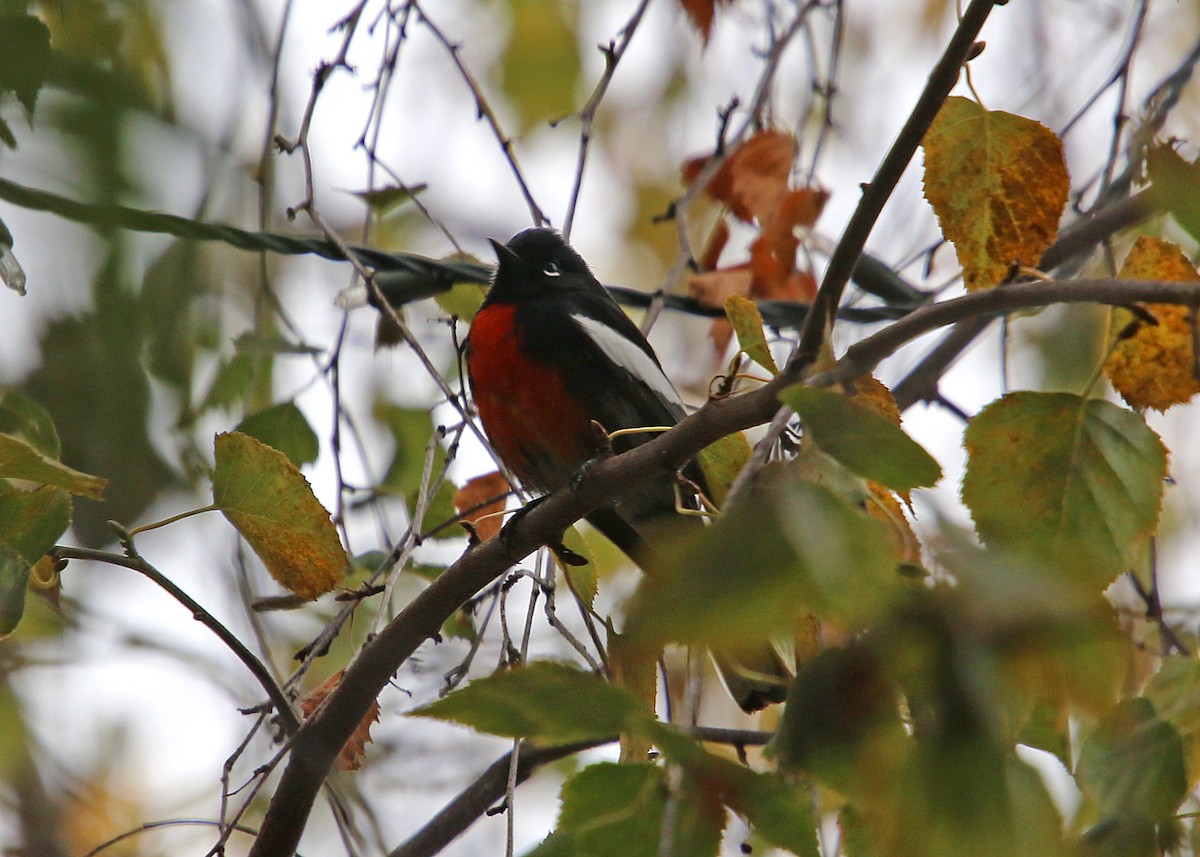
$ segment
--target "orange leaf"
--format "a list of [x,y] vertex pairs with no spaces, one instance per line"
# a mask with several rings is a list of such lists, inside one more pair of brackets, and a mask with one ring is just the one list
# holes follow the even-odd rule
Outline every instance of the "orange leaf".
[[481,540],[486,541],[498,533],[503,525],[502,515],[498,514],[504,510],[507,495],[511,490],[510,485],[499,472],[492,472],[472,479],[456,492],[453,502],[455,508],[463,518],[464,523],[475,525],[476,532]]
[[[334,764],[337,769],[348,771],[357,770],[361,767],[365,752],[365,745],[371,741],[369,732],[372,724],[378,721],[380,710],[378,702],[373,700],[367,712],[341,750]],[[299,701],[300,708],[305,718],[310,717],[340,684],[345,673],[342,669],[328,678]]]
[[[691,296],[703,304],[716,307],[724,307],[727,299],[735,295],[746,296],[750,294],[754,275],[747,264],[735,267],[707,272],[690,276],[688,283]],[[723,353],[731,340],[733,332],[726,318],[716,318],[710,328],[710,337],[718,354]]]
[[709,271],[717,268],[720,256],[729,238],[729,229],[725,218],[720,218],[714,227],[700,256],[696,261],[701,271]]
[[[704,190],[708,196],[727,205],[735,216],[749,224],[757,217],[761,223],[775,212],[788,192],[788,182],[795,150],[795,140],[791,135],[780,131],[766,130],[758,133],[735,148],[730,154]],[[705,156],[685,162],[683,173],[684,182],[691,185],[711,157]]]
[[747,265],[695,274],[688,278],[689,294],[703,305],[723,308],[728,298],[734,295],[749,296],[754,275]]
[[[1131,406],[1163,411],[1173,405],[1189,401],[1200,389],[1200,384],[1195,375],[1192,327],[1186,305],[1150,304],[1144,308],[1156,318],[1157,324],[1141,324],[1132,335],[1121,339],[1114,346],[1105,365],[1105,372],[1113,386]],[[1121,279],[1184,281],[1200,280],[1196,270],[1175,244],[1149,236],[1140,236],[1127,256],[1119,273]]]
[[706,45],[711,34],[711,29],[717,5],[729,5],[733,0],[678,0],[696,28],[701,34]]
[[1013,265],[1035,266],[1055,238],[1070,186],[1060,138],[1038,122],[1001,111],[988,111],[972,100],[953,96],[946,101],[923,141],[925,156],[925,194],[936,213],[944,235],[955,245],[967,290],[987,288],[1003,281]]

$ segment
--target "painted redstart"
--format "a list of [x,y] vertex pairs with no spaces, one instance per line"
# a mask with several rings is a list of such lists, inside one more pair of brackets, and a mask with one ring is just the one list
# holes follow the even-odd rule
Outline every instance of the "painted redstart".
[[[481,423],[497,455],[526,488],[544,495],[567,486],[581,467],[606,450],[605,438],[593,423],[610,433],[620,429],[673,426],[685,415],[684,407],[645,337],[596,279],[580,256],[552,229],[536,228],[518,233],[506,246],[492,240],[499,261],[489,292],[469,331],[466,350],[469,381]],[[588,515],[587,521],[651,574],[656,562],[652,531],[668,520],[702,526],[699,517],[677,515],[677,493],[670,481],[661,482]],[[753,711],[784,698],[788,673],[776,652],[766,643],[749,651],[713,654],[729,692],[744,710]],[[610,442],[614,453],[622,452],[656,437],[651,432],[621,435]],[[703,490],[705,478],[694,460],[683,473]]]

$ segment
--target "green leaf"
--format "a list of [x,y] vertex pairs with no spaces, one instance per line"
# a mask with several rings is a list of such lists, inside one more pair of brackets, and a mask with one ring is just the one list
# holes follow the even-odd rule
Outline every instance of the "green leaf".
[[179,475],[166,463],[150,437],[151,392],[145,366],[145,329],[148,323],[140,304],[129,293],[132,287],[116,273],[124,264],[118,255],[111,255],[98,270],[93,288],[99,298],[94,312],[64,317],[49,323],[39,339],[40,364],[29,376],[21,388],[52,415],[62,444],[62,459],[82,471],[109,479],[102,503],[82,503],[74,510],[73,533],[84,545],[102,546],[113,538],[109,520],[135,521],[163,491],[179,485]]
[[1086,399],[1071,394],[1018,392],[992,403],[973,419],[965,434],[968,462],[962,493],[982,539],[990,546],[1006,548],[1021,555],[1047,559],[1101,587],[1135,564],[1158,520],[1166,471],[1166,452],[1160,440],[1139,415],[1102,400]]
[[[694,739],[678,731],[675,727],[655,721],[648,730],[648,736],[668,760],[682,767],[685,785],[691,785],[711,802],[718,801],[745,818],[757,834],[773,844],[802,857],[817,857],[816,823],[808,786],[799,786],[774,773],[760,773],[740,764],[708,752]],[[703,805],[704,797],[697,801]]]
[[374,190],[356,191],[351,193],[364,202],[376,216],[382,216],[390,213],[405,203],[412,200],[419,194],[427,189],[427,184],[422,183],[410,186],[389,185]]
[[580,70],[580,63],[574,24],[575,8],[552,0],[510,0],[511,33],[502,64],[503,84],[505,94],[519,115],[522,127],[527,129],[538,123],[565,117],[577,109],[576,92]]
[[19,623],[24,613],[26,595],[32,567],[23,557],[6,544],[0,543],[0,640],[10,634]]
[[292,463],[280,452],[245,434],[233,432],[216,435],[215,443],[214,502],[255,551],[274,579],[290,591],[306,599],[315,598],[336,586],[349,570],[349,562],[328,513],[313,494],[308,483]]
[[868,799],[872,783],[888,773],[882,761],[893,758],[906,740],[898,708],[899,693],[885,674],[884,665],[866,645],[853,644],[824,651],[802,667],[788,693],[788,702],[770,750],[783,768],[803,770],[851,798]]
[[1200,240],[1200,171],[1200,162],[1186,162],[1170,144],[1154,146],[1149,152],[1147,158],[1148,175],[1152,190],[1158,201],[1157,207],[1169,211],[1179,224],[1196,240]]
[[247,354],[236,354],[220,365],[200,406],[201,411],[230,406],[244,398],[251,382],[255,363],[254,359]]
[[[658,857],[667,794],[666,777],[664,769],[648,764],[599,763],[584,768],[566,782],[562,792],[562,808],[556,832],[526,856],[533,857]],[[683,852],[697,857],[716,853],[716,843],[707,851]]]
[[66,491],[47,485],[28,492],[10,486],[0,486],[0,638],[15,629],[23,613],[27,586],[32,566],[45,555],[67,529],[71,520],[71,500]]
[[729,776],[730,789],[725,797],[729,807],[743,816],[754,832],[770,843],[800,857],[818,857],[817,824],[813,811],[813,801],[808,789],[794,784],[773,773],[761,773],[725,760],[721,760]]
[[[429,409],[410,409],[384,401],[377,401],[374,410],[375,418],[382,422],[392,433],[396,446],[394,456],[380,487],[380,491],[405,497],[410,504],[415,504],[424,472],[427,445],[435,429]],[[437,515],[427,515],[427,523],[432,525],[438,524],[454,515],[452,502],[448,512],[440,507]],[[431,475],[436,478],[445,460],[445,453],[439,444],[435,452]]]
[[460,639],[468,641],[476,640],[477,633],[471,614],[461,607],[443,622],[441,633],[443,637],[450,639]]
[[736,432],[720,439],[701,450],[698,458],[705,480],[711,500],[719,507],[723,505],[734,480],[750,457],[752,450],[749,443],[741,432]]
[[724,310],[737,338],[741,350],[755,362],[773,375],[777,375],[779,370],[771,353],[765,336],[763,319],[755,303],[741,295],[735,294],[726,299]]
[[0,433],[13,437],[25,443],[47,458],[59,460],[61,456],[61,445],[51,417],[48,412],[32,399],[15,389],[2,389],[0,393]]
[[293,401],[286,401],[247,417],[237,426],[236,431],[252,436],[285,454],[292,463],[298,467],[316,460],[319,450],[318,438],[303,414]]
[[1200,664],[1191,658],[1170,658],[1164,660],[1159,670],[1154,676],[1145,692],[1146,697],[1153,705],[1159,717],[1171,724],[1179,733],[1184,741],[1185,757],[1189,788],[1200,782]]
[[0,478],[21,479],[62,488],[74,494],[79,494],[98,500],[102,498],[108,480],[77,471],[46,456],[23,441],[8,435],[0,435]]
[[321,354],[323,350],[317,347],[294,342],[276,334],[265,335],[261,333],[256,332],[239,335],[235,340],[236,353],[251,356],[300,355],[309,356]]
[[[448,290],[439,292],[434,297],[435,302],[447,315],[471,322],[481,307],[488,290],[486,285],[470,282],[460,282],[455,284]],[[455,260],[477,261],[472,257],[454,256]]]
[[22,14],[0,14],[0,95],[9,90],[13,92],[29,114],[33,114],[38,93],[45,81],[51,60],[50,32],[44,23],[33,16]]
[[780,399],[800,416],[806,432],[826,454],[854,472],[898,492],[935,484],[941,477],[940,464],[898,426],[873,410],[831,390],[797,385],[780,392]]
[[587,561],[582,565],[573,565],[559,564],[575,595],[588,607],[592,606],[598,590],[598,572],[588,543],[576,527],[572,526],[563,533],[562,544],[569,550]]
[[1076,773],[1081,788],[1109,814],[1163,820],[1174,814],[1189,790],[1185,768],[1183,740],[1174,726],[1156,716],[1153,705],[1146,698],[1136,698],[1120,703],[1083,743]]
[[[851,508],[822,486],[794,481],[766,486],[767,497],[750,497],[687,542],[666,553],[663,570],[645,578],[631,604],[625,633],[651,647],[671,642],[704,643],[720,647],[759,643],[775,632],[789,631],[796,617],[808,611],[840,623],[847,630],[863,627],[883,609],[898,586],[896,562],[885,524]],[[776,474],[788,475],[781,469],[767,469],[760,481],[767,482]]]
[[412,711],[412,715],[454,721],[486,733],[515,738],[527,738],[547,743],[564,743],[613,737],[650,716],[630,694],[592,674],[561,663],[539,661],[478,679],[437,701]]

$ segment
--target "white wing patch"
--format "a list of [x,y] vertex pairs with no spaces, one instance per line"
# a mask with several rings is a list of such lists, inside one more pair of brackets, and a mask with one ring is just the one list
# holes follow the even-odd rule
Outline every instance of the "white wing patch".
[[679,395],[656,362],[634,343],[601,322],[581,314],[572,314],[572,318],[611,361],[648,386],[660,397],[667,402],[682,406]]

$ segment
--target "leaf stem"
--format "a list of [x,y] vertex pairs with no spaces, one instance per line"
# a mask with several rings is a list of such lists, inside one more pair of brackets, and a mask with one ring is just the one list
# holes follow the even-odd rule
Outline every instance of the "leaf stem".
[[185,511],[158,521],[151,522],[127,529],[122,533],[126,538],[131,539],[144,532],[162,527],[193,516],[212,511],[220,510],[219,504],[214,503],[206,506]]

